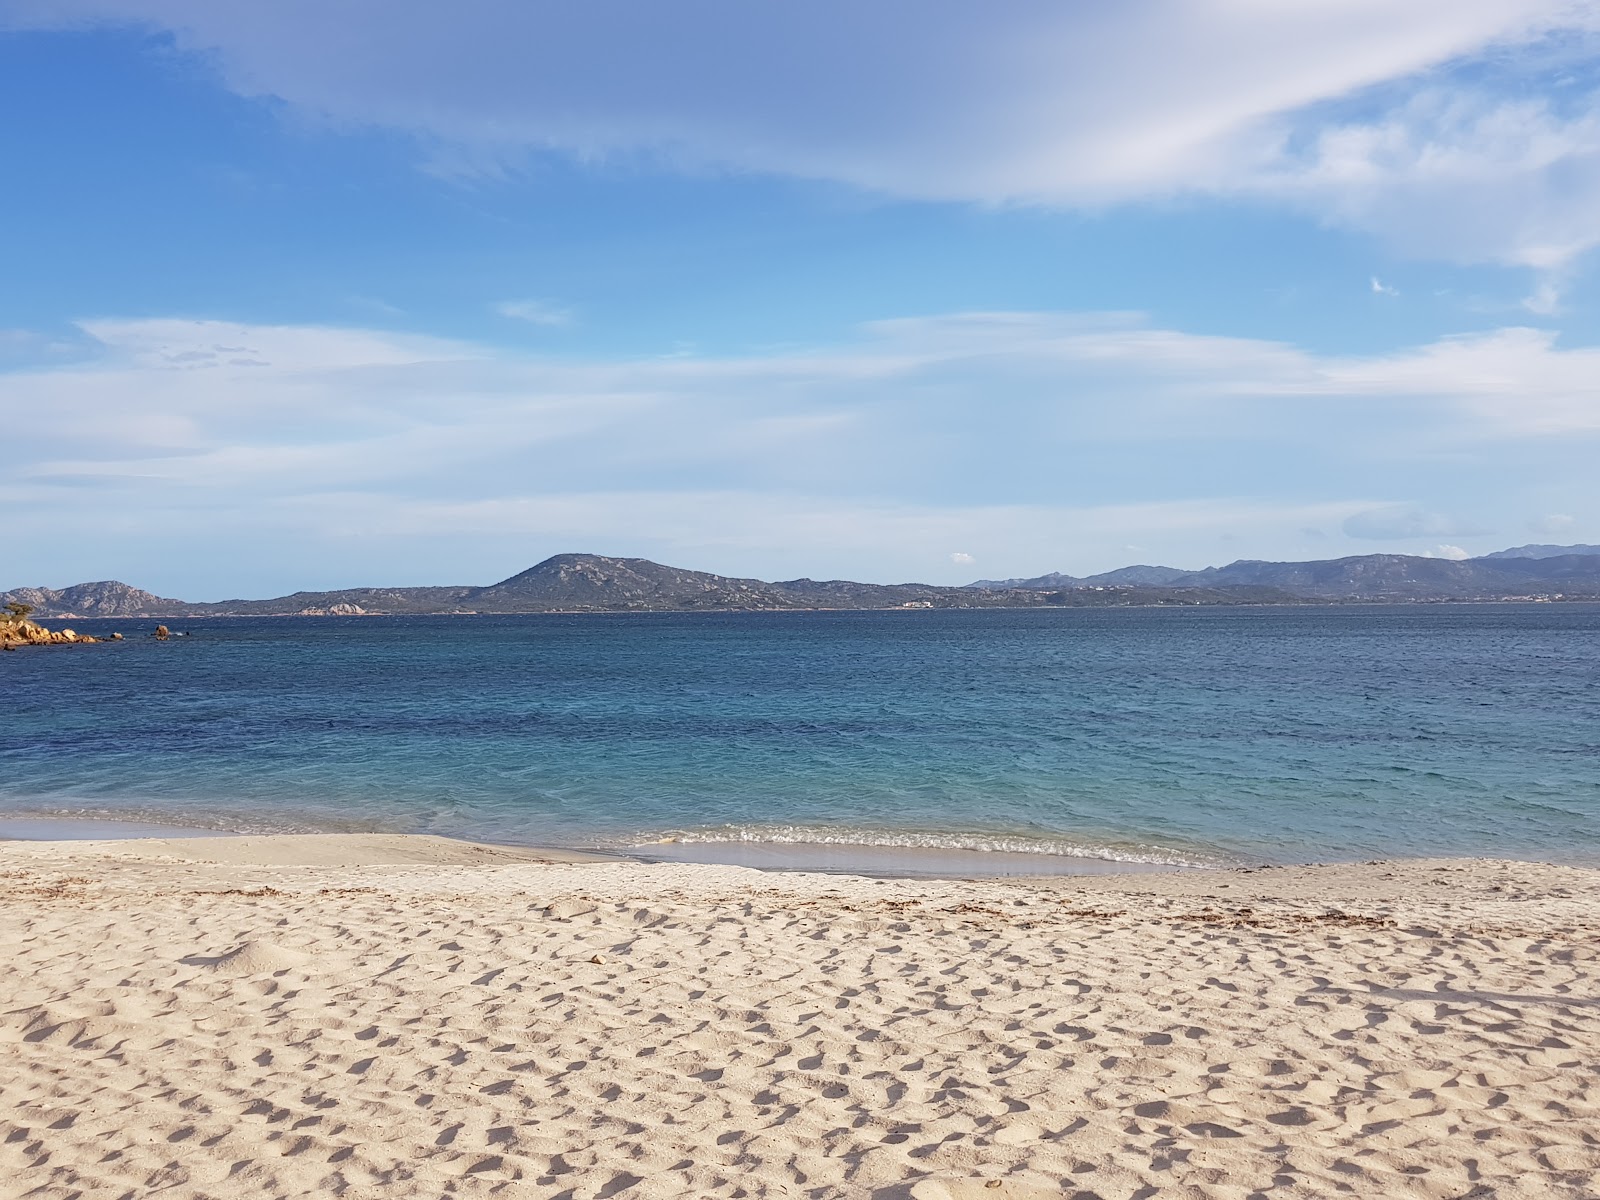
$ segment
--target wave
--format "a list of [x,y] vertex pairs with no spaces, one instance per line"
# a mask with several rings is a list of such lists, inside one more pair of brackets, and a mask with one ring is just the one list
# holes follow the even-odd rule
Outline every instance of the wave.
[[1204,845],[1173,846],[1123,839],[991,831],[808,824],[742,823],[584,837],[568,829],[540,839],[527,829],[468,822],[441,829],[428,820],[385,820],[293,806],[253,808],[139,803],[61,803],[0,803],[0,821],[80,826],[82,831],[51,836],[93,836],[95,824],[141,827],[106,836],[162,836],[165,831],[241,835],[269,835],[321,833],[428,832],[483,841],[616,851],[645,850],[655,845],[826,848],[843,851],[925,854],[1037,856],[1158,867],[1216,868],[1238,865],[1240,860],[1220,850]]
[[1042,855],[1160,866],[1214,868],[1233,864],[1222,856],[1197,848],[1184,850],[1150,844],[1109,840],[1098,842],[1043,835],[800,825],[729,825],[709,828],[667,831],[646,839],[633,839],[631,846],[744,844],[798,845]]
[[151,805],[71,805],[37,804],[0,807],[0,821],[82,824],[88,833],[95,824],[148,826],[150,831],[142,836],[160,836],[160,831],[169,829],[177,833],[189,831],[228,835],[266,835],[384,832],[386,827],[375,821],[311,813],[269,811],[250,813],[231,808],[219,810]]

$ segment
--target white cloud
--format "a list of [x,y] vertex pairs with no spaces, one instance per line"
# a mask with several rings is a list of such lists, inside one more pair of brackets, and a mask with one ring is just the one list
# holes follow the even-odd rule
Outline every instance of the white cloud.
[[1390,541],[1453,534],[1477,534],[1483,532],[1459,520],[1437,512],[1431,512],[1414,505],[1395,504],[1378,507],[1354,513],[1343,521],[1343,530],[1349,537]]
[[1540,280],[1533,291],[1521,301],[1522,307],[1538,316],[1559,316],[1564,310],[1561,280],[1557,278],[1547,277]]
[[1453,410],[1476,418],[1458,429],[1473,429],[1480,436],[1531,436],[1600,431],[1600,348],[1557,349],[1557,335],[1545,330],[1513,326],[1484,333],[1451,337],[1384,356],[1303,360],[1291,377],[1242,386],[1285,392],[1425,398],[1434,397]]
[[541,326],[560,328],[568,327],[574,323],[575,315],[572,309],[545,300],[525,299],[502,302],[494,306],[496,312],[503,316]]
[[450,574],[486,579],[506,556],[578,548],[654,553],[739,574],[823,573],[885,579],[917,577],[934,562],[957,583],[967,554],[997,576],[1122,566],[1130,544],[1146,559],[1193,566],[1243,555],[1299,557],[1306,528],[1345,530],[1319,550],[1355,552],[1371,541],[1473,537],[1490,512],[1526,512],[1600,502],[1578,463],[1591,461],[1600,428],[1600,350],[1562,350],[1549,335],[1511,329],[1375,357],[1317,356],[1283,344],[1155,329],[1126,314],[987,313],[877,322],[841,344],[761,356],[607,360],[549,357],[368,329],[250,325],[189,319],[93,320],[82,325],[95,352],[73,363],[0,373],[0,407],[31,415],[0,442],[0,505],[51,516],[8,537],[9,567],[152,545],[173,529],[220,547],[210,570],[231,554],[266,563],[268,545],[283,542],[284,585],[301,585],[308,562],[354,571],[353,545],[405,562],[495,562]]
[[1529,527],[1533,532],[1548,535],[1564,534],[1570,532],[1577,523],[1575,517],[1570,514],[1560,513],[1551,513],[1529,523]]
[[47,359],[67,361],[82,352],[81,338],[76,342],[38,332],[33,330],[0,328],[0,370],[9,365]]
[[1600,0],[1311,0],[1290,4],[1243,0],[1131,0],[1117,5],[1062,5],[1051,0],[927,5],[908,0],[775,6],[715,0],[693,5],[560,5],[487,0],[452,6],[402,0],[380,6],[285,0],[258,6],[207,0],[12,0],[0,23],[52,29],[113,21],[166,30],[242,95],[272,97],[335,125],[368,124],[412,131],[458,169],[497,170],[526,152],[561,151],[588,161],[642,157],[687,170],[753,170],[836,181],[908,198],[1089,207],[1180,194],[1265,197],[1301,207],[1324,220],[1380,234],[1409,253],[1557,268],[1600,240],[1600,123],[1593,94],[1566,65],[1583,60],[1600,25]]
[[1595,93],[1584,94],[1558,110],[1548,100],[1434,83],[1373,119],[1327,122],[1311,130],[1301,150],[1289,149],[1243,181],[1241,191],[1265,193],[1305,208],[1333,224],[1378,233],[1400,253],[1466,262],[1491,261],[1555,272],[1600,242],[1600,104]]
[[976,560],[973,555],[962,552],[952,552],[949,557],[952,563],[963,566],[972,565]]
[[1377,276],[1372,276],[1370,280],[1370,288],[1371,292],[1378,295],[1397,296],[1399,295],[1398,289],[1392,286],[1384,284]]
[[1457,561],[1465,560],[1473,556],[1468,551],[1461,547],[1453,544],[1441,544],[1430,552],[1425,552],[1425,556]]

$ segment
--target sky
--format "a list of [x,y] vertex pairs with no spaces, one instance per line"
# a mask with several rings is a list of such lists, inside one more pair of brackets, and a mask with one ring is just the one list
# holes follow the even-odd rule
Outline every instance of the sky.
[[727,575],[931,582],[1385,552],[1461,557],[1528,542],[1600,543],[1600,0],[1125,0],[893,0],[752,4],[744,0],[456,0],[0,0],[0,589],[113,579],[198,601],[357,585],[488,584],[562,551],[638,556]]

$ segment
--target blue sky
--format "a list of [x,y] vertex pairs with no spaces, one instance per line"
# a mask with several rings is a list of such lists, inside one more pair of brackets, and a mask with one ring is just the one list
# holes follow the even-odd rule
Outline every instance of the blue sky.
[[975,577],[1392,551],[1460,556],[1528,541],[1600,541],[1600,306],[1593,248],[1600,240],[1600,3],[1322,0],[1289,6],[1230,0],[1046,3],[596,3],[153,0],[10,0],[1,11],[0,402],[22,418],[0,444],[0,498],[19,521],[0,556],[0,588],[113,577],[195,600],[349,584],[489,582],[563,549],[641,556],[728,574],[964,582]]

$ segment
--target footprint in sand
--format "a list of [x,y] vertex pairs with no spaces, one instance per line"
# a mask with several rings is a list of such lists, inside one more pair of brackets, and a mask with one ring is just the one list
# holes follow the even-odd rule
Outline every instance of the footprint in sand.
[[1038,1127],[1024,1123],[1004,1124],[993,1132],[992,1138],[995,1143],[1004,1146],[1021,1146],[1039,1140],[1044,1132]]
[[557,920],[566,920],[596,912],[596,906],[587,902],[570,898],[561,898],[549,904],[543,911],[549,918]]
[[910,1191],[911,1200],[1064,1200],[1066,1193],[1057,1188],[993,1178],[989,1179],[978,1178],[974,1179],[926,1179],[915,1184]]

